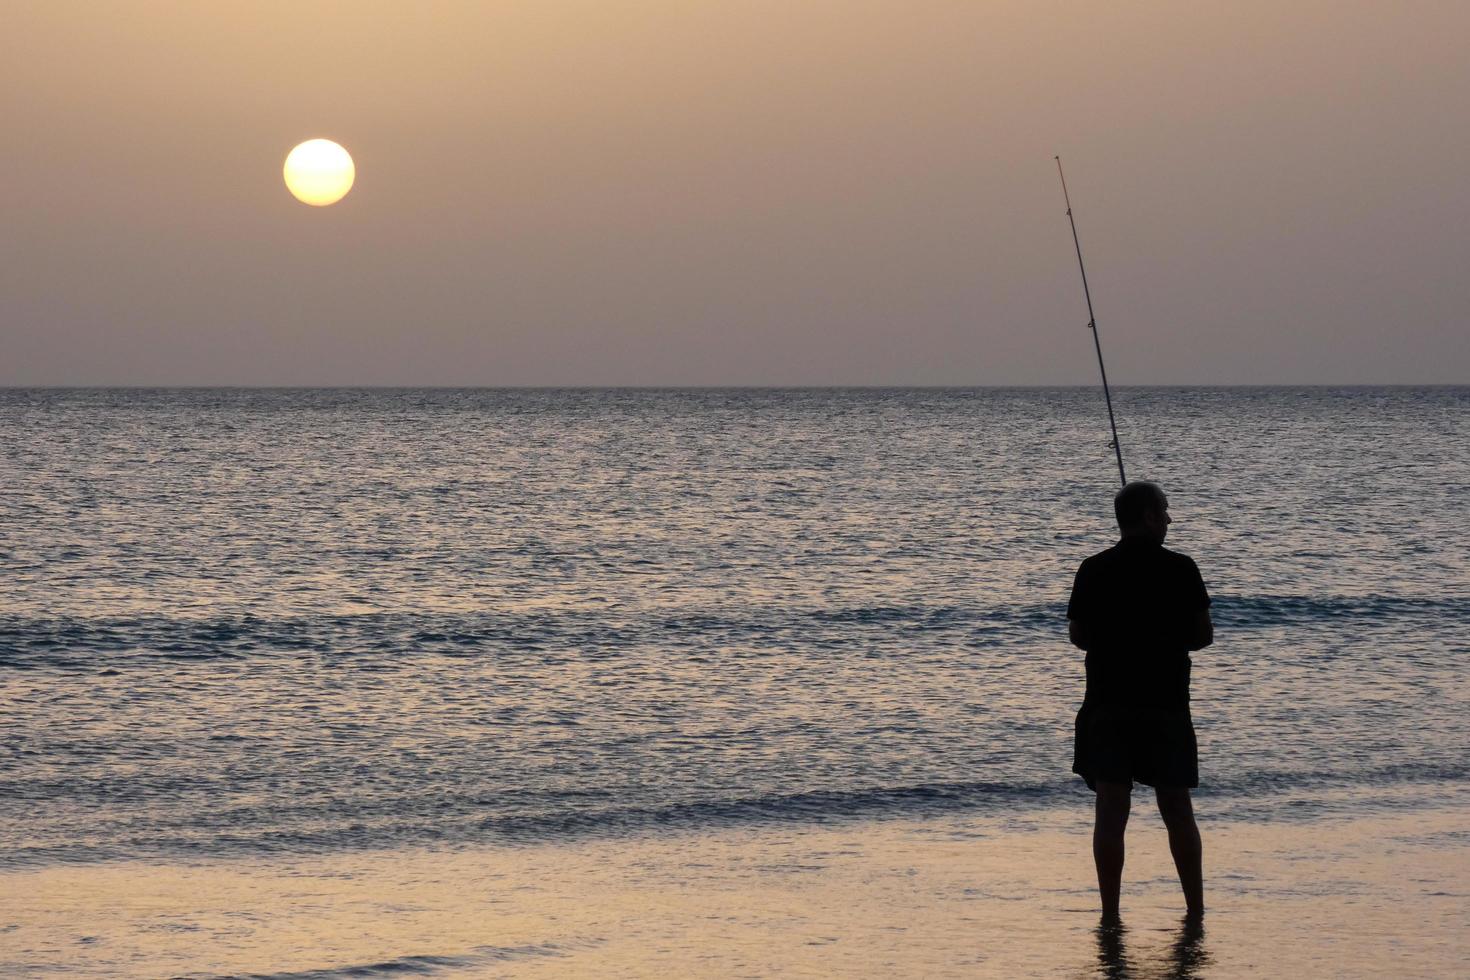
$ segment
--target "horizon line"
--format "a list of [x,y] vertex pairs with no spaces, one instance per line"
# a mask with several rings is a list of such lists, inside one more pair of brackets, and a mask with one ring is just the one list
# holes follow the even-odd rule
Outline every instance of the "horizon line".
[[[0,391],[45,390],[467,390],[555,390],[578,391],[607,390],[719,391],[742,390],[961,390],[999,389],[1101,389],[1101,384],[1093,383],[1025,383],[925,384],[886,383],[862,384],[776,384],[744,383],[717,384],[464,384],[360,383],[321,384],[229,383],[62,383],[0,384]],[[1370,382],[1161,382],[1111,384],[1113,389],[1216,388],[1441,388],[1470,387],[1470,381],[1430,382],[1374,381]]]

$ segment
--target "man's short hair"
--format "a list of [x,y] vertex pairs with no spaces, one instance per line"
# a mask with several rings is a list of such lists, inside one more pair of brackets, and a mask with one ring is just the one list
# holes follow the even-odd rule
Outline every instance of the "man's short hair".
[[1134,481],[1126,484],[1114,497],[1114,510],[1119,528],[1129,528],[1139,526],[1148,514],[1162,510],[1163,490],[1158,484],[1147,481]]

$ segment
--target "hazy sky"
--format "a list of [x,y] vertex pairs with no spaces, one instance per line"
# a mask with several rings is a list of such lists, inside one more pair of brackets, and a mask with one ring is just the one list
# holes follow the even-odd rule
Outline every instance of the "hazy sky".
[[[0,46],[0,384],[1020,384],[1092,382],[1096,369],[1053,154],[1065,160],[1111,378],[1119,383],[1470,382],[1470,124],[1470,2],[991,2],[987,0],[526,0],[522,2],[7,2]],[[342,142],[357,160],[357,185],[342,203],[317,210],[293,200],[280,179],[292,145],[317,135]]]

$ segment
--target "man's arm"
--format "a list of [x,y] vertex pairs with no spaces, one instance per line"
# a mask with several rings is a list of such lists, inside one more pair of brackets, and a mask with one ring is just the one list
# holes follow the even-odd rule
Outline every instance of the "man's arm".
[[1087,650],[1086,634],[1084,629],[1079,621],[1073,618],[1068,619],[1069,639],[1073,645],[1083,650]]
[[1191,582],[1190,588],[1197,610],[1189,625],[1189,634],[1187,638],[1187,648],[1191,651],[1198,651],[1213,644],[1213,626],[1210,614],[1211,601],[1196,563],[1192,559],[1185,557]]
[[1089,573],[1094,561],[1089,559],[1082,562],[1075,575],[1067,608],[1069,641],[1077,647],[1086,651],[1088,640],[1087,631],[1082,624],[1082,619],[1091,619],[1090,611],[1092,607],[1091,598],[1095,590],[1092,586],[1093,576]]
[[1197,651],[1209,646],[1213,643],[1213,626],[1209,608],[1204,608],[1197,612],[1191,626],[1191,634],[1188,645],[1189,651]]

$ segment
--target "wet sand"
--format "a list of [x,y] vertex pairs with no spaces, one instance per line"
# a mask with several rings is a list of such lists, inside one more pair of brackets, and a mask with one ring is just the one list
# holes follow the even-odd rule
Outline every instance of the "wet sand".
[[0,877],[0,975],[21,976],[311,976],[419,974],[450,976],[915,976],[1354,977],[1466,975],[1470,959],[1470,806],[1255,825],[1204,821],[1209,912],[1201,935],[1181,929],[1181,903],[1158,816],[1138,798],[1130,831],[1122,934],[1098,934],[1084,798],[1076,812],[858,822],[828,827],[775,826],[535,846],[356,852],[304,859],[221,859],[188,864],[119,863],[9,872]]

